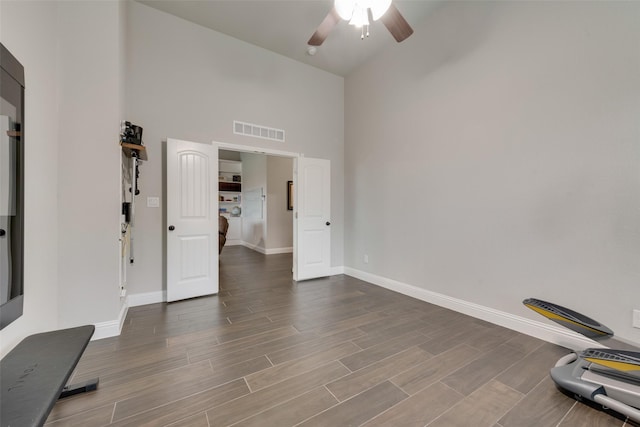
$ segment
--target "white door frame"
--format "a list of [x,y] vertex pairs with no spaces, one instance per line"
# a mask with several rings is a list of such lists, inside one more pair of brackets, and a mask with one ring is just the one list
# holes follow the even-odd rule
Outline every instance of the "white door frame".
[[[298,153],[259,147],[220,142],[214,140],[211,144],[217,145],[219,150],[221,149],[230,151],[243,152],[276,156],[283,157],[293,158],[294,162],[293,180],[294,188],[298,188],[297,183],[298,158],[305,157],[303,153]],[[297,221],[295,217],[298,211],[297,204],[297,198],[294,196],[294,210],[293,233],[293,262],[292,267],[294,280],[298,280],[297,263],[298,249],[297,238]]]
[[242,145],[237,144],[220,142],[216,141],[212,141],[212,145],[217,145],[219,149],[231,151],[244,152],[259,154],[270,155],[285,157],[295,158],[304,157],[304,154],[300,153],[284,151],[258,147]]

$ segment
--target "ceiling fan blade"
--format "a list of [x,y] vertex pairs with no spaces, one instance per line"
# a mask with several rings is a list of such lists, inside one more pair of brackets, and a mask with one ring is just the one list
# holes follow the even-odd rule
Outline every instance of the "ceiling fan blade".
[[401,42],[413,34],[413,30],[411,27],[401,14],[394,4],[392,3],[387,11],[380,19],[393,36],[397,42]]
[[334,6],[321,23],[317,29],[308,41],[308,45],[315,46],[320,46],[325,40],[328,36],[331,31],[334,27],[341,19],[336,10]]

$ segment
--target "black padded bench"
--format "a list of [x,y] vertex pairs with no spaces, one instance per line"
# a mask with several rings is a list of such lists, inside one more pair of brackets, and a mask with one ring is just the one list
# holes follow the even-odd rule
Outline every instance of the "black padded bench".
[[79,327],[31,335],[23,340],[0,361],[0,384],[1,388],[0,409],[0,422],[2,427],[43,426],[51,410],[58,399],[79,393],[96,389],[98,380],[94,379],[78,385],[65,386],[95,330],[93,325]]

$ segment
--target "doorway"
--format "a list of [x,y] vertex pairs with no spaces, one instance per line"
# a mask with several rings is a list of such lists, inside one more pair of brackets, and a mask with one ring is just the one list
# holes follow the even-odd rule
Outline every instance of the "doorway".
[[293,159],[293,180],[292,184],[293,208],[293,278],[297,281],[329,276],[331,269],[331,215],[330,160],[308,158],[302,154],[233,144],[213,142],[219,149],[244,153],[260,154]]
[[218,153],[219,165],[219,190],[218,195],[220,215],[226,218],[229,225],[227,231],[225,247],[230,246],[241,245],[266,255],[285,253],[293,253],[293,210],[288,203],[288,183],[293,182],[294,162],[293,157],[276,156],[268,154],[242,152],[220,149]]
[[[292,266],[293,279],[297,281],[329,276],[331,271],[330,190],[330,160],[306,158],[301,154],[215,142],[206,144],[167,138],[167,146],[165,184],[167,190],[166,217],[167,221],[166,242],[166,253],[167,301],[217,293],[219,283],[217,238],[214,250],[214,232],[218,229],[219,197],[213,192],[218,186],[218,153],[220,149],[239,152],[278,156],[293,159],[292,210],[293,219]],[[287,192],[290,188],[287,181],[280,184]],[[202,286],[192,286],[202,282]],[[289,206],[286,200],[282,205]]]

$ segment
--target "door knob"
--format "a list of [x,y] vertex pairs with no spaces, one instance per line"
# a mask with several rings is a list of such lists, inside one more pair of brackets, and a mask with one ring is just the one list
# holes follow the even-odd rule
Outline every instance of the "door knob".
[[4,229],[0,229],[0,237],[1,237],[5,236],[6,232]]
[[172,225],[171,224],[168,228],[170,232],[171,231],[175,230],[175,227]]
[[330,226],[330,222],[328,220],[326,223],[326,226]]

